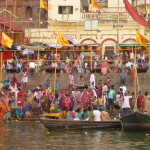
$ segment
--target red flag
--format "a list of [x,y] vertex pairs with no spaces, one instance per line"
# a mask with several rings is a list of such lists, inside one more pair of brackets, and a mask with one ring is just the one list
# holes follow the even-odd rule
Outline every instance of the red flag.
[[124,0],[125,5],[126,9],[133,19],[141,25],[149,29],[150,29],[150,23],[149,23],[135,10],[129,2],[128,0]]

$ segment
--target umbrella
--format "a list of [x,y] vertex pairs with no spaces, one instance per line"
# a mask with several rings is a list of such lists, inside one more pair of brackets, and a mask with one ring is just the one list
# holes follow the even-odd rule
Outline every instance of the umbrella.
[[23,50],[22,54],[25,55],[30,54],[34,54],[34,51],[28,49],[24,49],[26,50]]

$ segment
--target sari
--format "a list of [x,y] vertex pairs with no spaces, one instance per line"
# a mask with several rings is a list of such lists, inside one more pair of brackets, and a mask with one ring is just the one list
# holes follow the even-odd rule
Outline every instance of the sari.
[[13,75],[12,82],[13,83],[15,84],[16,82],[18,88],[19,87],[21,86],[21,83],[16,80],[18,79],[14,76]]
[[65,97],[62,102],[62,106],[67,108],[66,109],[68,112],[70,110],[70,106],[71,100],[70,102],[70,97]]
[[3,121],[4,120],[4,116],[7,111],[7,107],[1,100],[0,102],[0,121]]
[[82,105],[86,107],[87,105],[89,94],[88,92],[84,91],[82,96],[81,97],[81,101]]

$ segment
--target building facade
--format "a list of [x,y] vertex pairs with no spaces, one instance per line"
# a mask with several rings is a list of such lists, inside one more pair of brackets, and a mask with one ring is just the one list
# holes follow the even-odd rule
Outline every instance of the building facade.
[[[37,0],[0,0],[0,17],[3,16],[7,16],[4,18],[10,19],[10,14],[6,12],[9,11],[16,16],[18,17],[16,18],[12,17],[12,22],[14,23],[18,23],[24,28],[38,28],[38,26],[39,10],[40,10],[39,3],[41,1]],[[47,28],[47,23],[48,15],[47,11],[46,11],[42,9],[41,12],[41,28]],[[6,10],[8,11],[5,11]]]
[[[26,29],[26,37],[29,38],[31,42],[37,42],[39,41],[45,43],[56,43],[56,32],[60,32],[69,40],[70,44],[97,44],[99,45],[98,49],[102,49],[103,53],[107,49],[112,49],[115,51],[117,48],[119,43],[135,43],[136,33],[136,29],[139,29],[140,33],[147,35],[145,28],[136,23],[129,15],[126,10],[124,4],[124,0],[98,0],[101,7],[100,11],[93,8],[91,12],[90,0],[49,0],[48,3],[49,8],[48,13],[48,21],[47,19],[48,27],[45,29],[31,29],[30,32]],[[150,7],[150,0],[128,0],[138,11],[145,9],[144,13],[140,15],[143,15],[148,20],[150,12],[146,10]]]

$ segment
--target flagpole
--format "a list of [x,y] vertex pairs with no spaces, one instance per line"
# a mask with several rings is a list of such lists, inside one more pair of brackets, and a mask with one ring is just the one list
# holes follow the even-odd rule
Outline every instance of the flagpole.
[[90,52],[91,50],[91,57],[90,55],[91,59],[91,73],[92,71],[92,10],[93,12],[92,8],[92,4],[91,6],[91,13],[90,17],[91,29],[91,47]]
[[[57,73],[56,62],[57,54],[58,50],[57,45],[57,41],[56,44],[56,53],[55,57],[56,55],[55,60],[55,65],[54,78],[54,97],[56,93],[56,77]],[[57,37],[59,35],[55,36]],[[56,39],[57,39],[58,38],[56,38]]]
[[0,57],[1,64],[0,62],[1,66],[0,71],[0,84],[2,84],[2,79],[3,67],[2,69],[3,65],[3,52],[0,52],[1,56]]
[[39,32],[38,45],[38,53],[37,57],[38,65],[38,69],[39,71],[39,67],[40,53],[40,30],[41,16],[41,8],[40,6],[39,15],[39,19],[38,17],[39,21],[39,26],[38,24],[39,28]]
[[136,82],[137,84],[136,74],[137,76],[136,69],[137,71],[136,66],[136,48],[135,46],[135,50],[134,63],[134,111],[138,110],[137,109],[137,94],[136,96],[137,92],[137,91],[136,87],[137,85]]
[[150,29],[149,31],[149,75],[150,73]]

